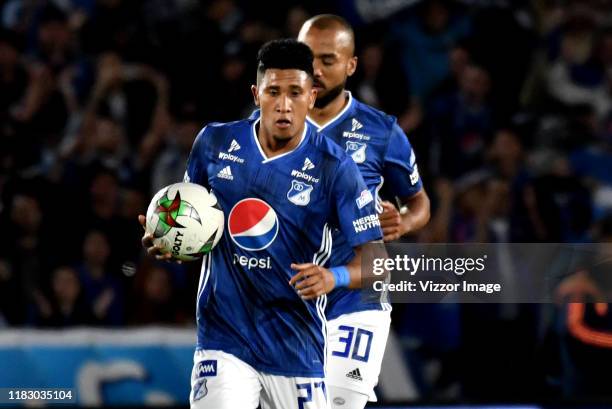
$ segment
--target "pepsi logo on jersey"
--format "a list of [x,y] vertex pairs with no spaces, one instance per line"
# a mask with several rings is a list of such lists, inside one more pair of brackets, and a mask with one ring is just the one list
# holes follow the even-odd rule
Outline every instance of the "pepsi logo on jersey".
[[254,251],[263,250],[272,244],[278,234],[279,224],[276,213],[272,207],[263,200],[255,198],[248,198],[240,201],[231,209],[228,219],[228,231],[233,242],[239,247],[245,250]]
[[[274,241],[278,233],[279,223],[276,213],[270,205],[261,199],[253,198],[248,198],[240,201],[234,206],[230,212],[228,219],[228,231],[233,242],[239,247],[244,250],[253,251],[260,251],[270,246]],[[238,264],[250,270],[251,268],[270,269],[272,268],[270,257],[250,257],[233,254],[233,264]]]

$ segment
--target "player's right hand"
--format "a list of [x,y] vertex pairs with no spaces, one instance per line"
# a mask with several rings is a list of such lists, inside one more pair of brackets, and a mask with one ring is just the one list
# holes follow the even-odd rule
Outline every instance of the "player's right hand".
[[383,209],[383,213],[379,215],[379,218],[384,237],[384,242],[390,242],[398,239],[402,236],[401,223],[402,221],[400,212],[396,209],[394,205],[387,201],[383,201],[382,204]]
[[174,261],[180,264],[182,262],[179,260],[175,260],[170,252],[163,252],[162,248],[161,248],[153,243],[153,234],[147,233],[145,228],[146,224],[146,217],[143,215],[139,215],[138,220],[141,225],[145,230],[145,234],[143,236],[141,240],[142,245],[146,250],[149,255],[154,256],[157,260]]
[[307,300],[311,300],[328,293],[335,287],[335,280],[333,274],[327,269],[318,265],[311,263],[296,264],[292,262],[291,268],[298,272],[290,279],[289,284],[295,288],[302,299]]

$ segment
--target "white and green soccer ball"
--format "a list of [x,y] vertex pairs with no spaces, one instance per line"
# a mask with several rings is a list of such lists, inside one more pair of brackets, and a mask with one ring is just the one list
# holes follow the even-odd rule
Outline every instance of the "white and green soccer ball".
[[161,247],[163,252],[170,252],[175,259],[186,261],[196,260],[208,253],[215,247],[223,235],[224,223],[224,215],[218,203],[217,198],[201,185],[191,183],[181,182],[163,188],[153,197],[147,211],[145,231],[153,235],[153,243]]

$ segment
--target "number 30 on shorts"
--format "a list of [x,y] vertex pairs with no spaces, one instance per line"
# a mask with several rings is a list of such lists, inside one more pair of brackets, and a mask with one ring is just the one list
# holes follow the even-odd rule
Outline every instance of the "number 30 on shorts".
[[349,354],[351,359],[363,362],[368,362],[373,336],[373,332],[360,328],[342,325],[337,328],[341,331],[346,332],[346,337],[339,337],[339,342],[345,345],[344,349],[339,351],[333,351],[331,355],[345,358],[349,358]]

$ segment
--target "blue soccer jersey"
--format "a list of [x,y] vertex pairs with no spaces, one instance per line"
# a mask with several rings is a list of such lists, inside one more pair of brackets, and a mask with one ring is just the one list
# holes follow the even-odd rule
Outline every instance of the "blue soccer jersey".
[[[377,200],[377,212],[382,212],[378,192],[384,183],[396,197],[410,197],[422,190],[422,183],[419,175],[414,152],[407,137],[397,123],[396,118],[356,100],[347,92],[348,102],[345,108],[334,118],[322,127],[310,122],[327,138],[332,140],[348,153],[357,165],[372,195]],[[390,309],[390,305],[378,303],[374,304],[362,302],[360,291],[338,288],[328,295],[327,316],[330,320],[344,314],[373,309]],[[332,266],[345,265],[353,256],[352,249],[340,230],[333,233],[333,250],[328,265]]]
[[303,301],[288,282],[296,272],[290,269],[290,264],[312,262],[324,265],[330,256],[332,230],[339,229],[351,247],[382,238],[374,202],[364,204],[361,198],[367,188],[355,164],[337,145],[318,134],[312,126],[306,126],[300,143],[293,151],[267,159],[256,136],[258,119],[223,124],[210,124],[199,133],[189,157],[186,180],[203,185],[215,193],[226,219],[224,237],[203,262],[197,301],[198,349],[220,350],[234,355],[257,370],[274,375],[316,377],[324,377],[325,311],[326,296],[312,301]]

